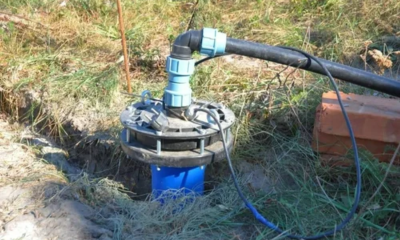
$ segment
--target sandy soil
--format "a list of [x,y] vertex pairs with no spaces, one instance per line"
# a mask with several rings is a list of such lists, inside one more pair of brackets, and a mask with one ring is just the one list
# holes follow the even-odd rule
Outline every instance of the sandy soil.
[[[42,145],[40,149],[47,153],[48,159],[43,160],[37,152],[38,145],[33,147],[19,142],[23,142],[24,131],[17,127],[8,123],[2,116],[0,122],[0,236],[1,240],[14,240],[19,239],[40,240],[99,239],[104,240],[112,238],[112,231],[95,223],[97,211],[89,206],[79,201],[78,197],[67,191],[68,181],[56,167],[69,167],[68,171],[72,172],[77,171],[64,160],[60,158],[60,150],[52,146]],[[52,160],[54,164],[49,164]]]

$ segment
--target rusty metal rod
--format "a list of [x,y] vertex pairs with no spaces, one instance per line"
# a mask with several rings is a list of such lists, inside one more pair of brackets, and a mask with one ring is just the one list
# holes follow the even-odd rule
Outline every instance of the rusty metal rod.
[[128,93],[131,93],[131,87],[129,69],[129,61],[127,52],[127,48],[126,43],[124,26],[122,12],[121,2],[120,0],[116,0],[117,2],[118,9],[119,23],[121,36],[121,40],[123,51],[124,57],[125,69],[127,85],[128,90],[127,88]]

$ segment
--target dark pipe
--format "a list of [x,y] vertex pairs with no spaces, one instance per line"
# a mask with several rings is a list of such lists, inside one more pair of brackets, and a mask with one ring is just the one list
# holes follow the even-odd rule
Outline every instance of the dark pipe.
[[[281,48],[258,43],[250,42],[243,40],[228,38],[225,52],[229,53],[246,56],[275,62],[299,68],[317,73],[324,74],[323,69],[314,61],[297,52]],[[331,73],[333,77],[355,84],[375,90],[394,96],[400,97],[400,81],[393,80],[385,77],[380,76],[358,69],[329,61],[323,59],[319,59]]]
[[192,53],[197,50],[200,50],[201,46],[202,35],[202,31],[198,30],[192,30],[179,35],[174,41],[172,50],[171,55],[173,58],[182,59],[191,59],[192,57]]

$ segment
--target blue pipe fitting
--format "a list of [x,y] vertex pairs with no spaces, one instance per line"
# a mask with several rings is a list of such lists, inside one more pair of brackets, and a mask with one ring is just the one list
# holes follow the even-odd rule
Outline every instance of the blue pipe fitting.
[[191,103],[192,92],[189,81],[190,81],[190,78],[194,71],[195,59],[185,60],[173,58],[169,56],[166,63],[166,70],[169,74],[168,78],[169,82],[167,87],[164,92],[164,102],[167,106],[172,107],[185,107],[190,105]]
[[[189,107],[192,101],[192,92],[189,81],[191,76],[194,72],[195,63],[195,59],[184,59],[181,54],[177,54],[181,50],[188,46],[180,46],[183,48],[179,48],[180,45],[173,45],[177,52],[171,56],[167,57],[166,70],[168,73],[168,78],[169,82],[164,92],[164,104],[169,107]],[[220,55],[225,53],[226,42],[227,40],[226,34],[218,32],[218,29],[204,28],[202,32],[201,46],[199,39],[198,44],[199,42],[198,48],[200,48],[200,53],[210,56]],[[195,37],[191,38],[186,36],[178,39],[184,39],[188,40],[188,43],[183,40],[182,44],[190,44],[190,40],[194,41]],[[192,49],[193,52],[195,49]]]
[[153,197],[158,198],[161,196],[161,200],[165,199],[163,195],[170,192],[172,196],[176,197],[180,195],[185,195],[189,194],[194,193],[194,195],[202,195],[204,190],[204,184],[205,166],[186,167],[182,168],[170,167],[165,167],[163,166],[159,167],[155,165],[151,165],[152,177],[152,183]]
[[225,33],[218,32],[218,30],[216,29],[208,28],[204,28],[203,31],[203,37],[202,39],[200,53],[212,57],[223,54],[225,53],[225,49],[226,45],[227,37]]

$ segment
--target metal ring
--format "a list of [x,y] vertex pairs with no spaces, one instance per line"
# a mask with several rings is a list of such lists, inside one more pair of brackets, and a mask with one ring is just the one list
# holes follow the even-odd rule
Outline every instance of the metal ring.
[[[148,90],[144,90],[141,94],[141,100],[143,105],[150,105],[151,101],[150,100],[152,97],[151,92]],[[146,101],[146,97],[147,95],[147,99]]]

